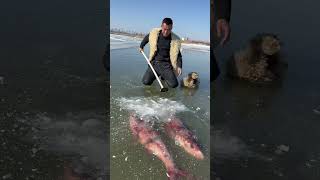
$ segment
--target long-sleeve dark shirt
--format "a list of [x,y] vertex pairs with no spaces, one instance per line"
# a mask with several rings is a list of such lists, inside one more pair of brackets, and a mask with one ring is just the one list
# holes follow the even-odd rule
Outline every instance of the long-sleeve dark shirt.
[[225,20],[230,21],[231,11],[231,0],[212,0],[210,1],[214,3],[213,4],[212,11],[215,17],[215,19],[227,19]]
[[[162,62],[170,62],[170,51],[171,35],[167,36],[169,37],[164,37],[160,31],[157,44],[157,50],[153,59],[151,59],[157,61]],[[145,36],[140,45],[140,49],[141,47],[143,49],[145,45],[149,42],[149,34]],[[182,56],[180,50],[178,55],[177,62],[177,66],[181,68],[182,68]]]
[[216,35],[216,21],[219,19],[224,19],[230,22],[231,12],[231,0],[211,0],[211,18],[210,16],[211,22],[211,30],[210,30],[212,34],[210,37],[211,45],[213,49],[217,47],[219,40],[218,42],[218,38]]
[[211,57],[210,68],[210,80],[211,82],[215,80],[216,80],[220,73],[220,70],[214,55],[213,51],[216,46],[218,41],[215,40],[217,40],[215,34],[216,36],[216,21],[219,19],[224,19],[230,22],[231,10],[231,0],[211,0],[211,6],[210,8],[211,12],[210,17],[211,23],[211,27],[210,25],[211,30],[210,30],[212,35],[210,37],[211,44],[210,53]]

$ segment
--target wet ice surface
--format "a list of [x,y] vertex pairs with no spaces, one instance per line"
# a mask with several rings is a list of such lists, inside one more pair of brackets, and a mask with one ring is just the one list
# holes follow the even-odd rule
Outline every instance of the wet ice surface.
[[88,174],[92,177],[104,177],[105,179],[108,172],[108,159],[107,152],[108,148],[107,144],[108,140],[106,135],[108,132],[104,114],[96,114],[88,112],[86,113],[78,114],[68,113],[64,116],[56,117],[51,117],[44,114],[38,114],[36,119],[31,119],[32,123],[32,126],[38,128],[30,134],[28,136],[33,138],[36,137],[39,144],[39,148],[43,150],[61,154],[65,156],[74,156],[71,160],[72,167],[80,174]]
[[[108,140],[107,135],[109,126],[106,120],[106,115],[103,109],[105,102],[100,99],[106,96],[102,94],[99,98],[94,95],[101,87],[103,93],[103,82],[96,81],[95,78],[79,75],[75,78],[70,74],[65,71],[56,71],[52,68],[53,75],[49,72],[47,77],[59,76],[57,83],[64,85],[63,87],[39,87],[30,85],[22,91],[17,90],[14,86],[15,81],[11,79],[7,87],[0,90],[6,96],[1,98],[0,104],[1,112],[0,135],[1,133],[1,171],[0,175],[16,179],[27,178],[33,179],[50,178],[55,178],[63,175],[63,167],[66,163],[71,165],[77,173],[90,175],[90,177],[100,177],[105,179],[108,172],[108,150],[107,146]],[[77,91],[82,98],[74,96],[76,100],[71,101],[67,98],[63,99],[57,98],[64,94],[72,92],[74,88],[81,86],[84,91]],[[92,94],[83,96],[85,92],[91,92]],[[60,72],[64,72],[65,76],[60,76]],[[26,77],[23,81],[29,81]]]
[[[82,165],[86,169],[90,168],[90,175],[104,175],[105,166],[101,166],[102,161],[90,154],[95,154],[103,156],[100,150],[89,151],[85,146],[93,146],[103,150],[106,140],[95,131],[85,132],[85,124],[80,124],[87,120],[94,119],[104,124],[101,119],[105,112],[106,99],[105,74],[101,61],[105,46],[105,11],[102,2],[81,2],[72,0],[67,2],[59,0],[47,2],[36,1],[22,2],[7,2],[3,4],[0,18],[3,26],[1,40],[0,67],[0,74],[3,82],[0,82],[0,179],[33,179],[37,180],[50,179],[57,179],[63,175],[65,164]],[[63,134],[62,126],[66,125],[62,121],[74,123],[78,131],[69,127],[71,132]],[[41,119],[38,115],[44,115],[43,122],[47,118],[52,120],[49,124],[35,123],[35,121]],[[69,111],[80,118],[65,116]],[[77,149],[67,146],[74,138],[74,145]],[[92,115],[85,117],[79,114],[87,112]],[[90,162],[82,164],[81,160]],[[78,8],[73,8],[76,3]],[[45,127],[49,131],[44,131]],[[57,146],[53,146],[55,141]],[[81,162],[75,162],[75,159]]]
[[[137,51],[140,41],[133,46],[126,41],[120,40],[116,43],[111,42],[111,93],[111,115],[110,120],[111,150],[110,154],[111,162],[111,179],[119,180],[132,179],[167,179],[166,171],[162,162],[156,157],[145,150],[141,144],[133,137],[129,127],[129,113],[133,112],[151,123],[154,130],[160,132],[160,137],[164,142],[178,167],[194,175],[200,179],[208,179],[209,175],[209,120],[210,116],[209,95],[209,68],[205,65],[209,59],[209,52],[205,52],[185,49],[182,54],[184,62],[183,76],[192,71],[199,72],[201,83],[199,89],[193,92],[181,88],[171,89],[164,93],[159,91],[159,86],[156,81],[149,87],[145,87],[141,81],[144,72],[145,72],[147,65],[141,54]],[[185,124],[197,137],[205,155],[205,160],[199,162],[190,156],[180,147],[176,145],[174,141],[167,136],[163,128],[163,122],[167,121],[171,115],[178,116]],[[146,51],[149,51],[146,45]],[[191,63],[196,61],[197,59],[197,63]],[[120,49],[119,44],[122,44]],[[117,41],[117,39],[112,40]]]
[[211,141],[214,142],[211,146],[214,155],[212,156],[217,157],[224,159],[232,158],[234,159],[242,157],[249,157],[250,153],[250,152],[246,144],[239,138],[226,133],[223,133],[223,131],[215,130],[212,137],[211,136]]
[[[309,92],[305,94],[299,94],[293,91],[291,87],[296,83],[294,81],[282,84],[282,86],[277,85],[269,86],[254,86],[243,82],[231,81],[225,79],[220,81],[221,85],[215,97],[214,105],[215,111],[215,132],[211,138],[214,142],[212,146],[214,153],[213,159],[216,176],[222,179],[247,178],[259,177],[259,179],[298,179],[302,178],[311,179],[317,179],[319,170],[319,145],[314,143],[319,136],[317,132],[318,116],[312,110],[317,103],[319,96],[314,90],[308,90]],[[232,174],[228,174],[229,171],[236,172]],[[316,90],[318,87],[313,86]],[[297,101],[301,103],[294,103]]]
[[[66,163],[80,175],[88,175],[92,178],[101,178],[105,179],[109,169],[107,158],[108,158],[107,136],[109,127],[104,110],[105,102],[103,91],[107,89],[105,85],[103,74],[97,77],[84,76],[59,67],[57,62],[52,62],[48,64],[39,64],[46,70],[45,75],[38,79],[30,78],[28,75],[21,79],[14,77],[10,77],[7,85],[0,90],[5,96],[1,98],[0,104],[1,112],[1,120],[0,127],[1,141],[0,156],[1,168],[0,175],[5,178],[22,179],[28,178],[32,179],[57,178],[63,176],[63,169]],[[20,83],[25,83],[26,87],[21,90],[15,85]],[[47,78],[52,78],[58,80],[48,84]]]
[[[100,178],[106,179],[109,171],[108,158],[108,139],[106,135],[108,132],[108,127],[106,123],[104,114],[95,112],[69,113],[58,116],[46,113],[39,113],[35,114],[26,112],[21,114],[14,113],[11,117],[15,117],[12,126],[8,125],[0,130],[1,138],[1,155],[0,160],[2,165],[1,170],[2,178],[25,179],[54,179],[63,176],[63,169],[65,165],[71,166],[72,170],[81,176],[88,176],[92,179]],[[12,141],[13,138],[17,141]]]
[[[316,21],[316,17],[319,17],[319,11],[315,11],[315,1],[305,1],[303,6],[299,3],[286,0],[281,2],[273,0],[269,1],[260,1],[256,3],[249,1],[234,2],[233,7],[231,21],[232,34],[230,44],[222,48],[216,48],[216,54],[222,70],[222,75],[215,85],[214,93],[213,114],[215,130],[235,137],[246,145],[245,147],[251,152],[250,157],[245,154],[235,159],[233,155],[221,154],[214,157],[213,165],[216,176],[223,180],[236,179],[258,179],[262,180],[275,179],[283,179],[298,180],[302,179],[315,180],[320,179],[320,145],[316,143],[319,138],[320,117],[317,113],[320,100],[320,92],[318,67],[319,63],[318,59],[319,55],[317,47],[319,36],[319,25]],[[283,43],[284,58],[289,64],[285,77],[282,82],[276,83],[270,86],[253,85],[224,78],[224,71],[225,63],[232,53],[244,45],[254,34],[262,32],[276,33]],[[232,145],[232,149],[236,149],[238,143],[232,144],[233,140],[226,139],[222,144]],[[305,27],[309,27],[312,23],[313,28],[307,33],[302,33]],[[290,20],[282,23],[288,17],[297,17]],[[298,17],[296,11],[302,12]]]

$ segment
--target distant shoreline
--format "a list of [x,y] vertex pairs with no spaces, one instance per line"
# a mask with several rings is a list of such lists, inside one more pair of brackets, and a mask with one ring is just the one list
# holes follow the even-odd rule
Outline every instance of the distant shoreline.
[[[143,33],[130,32],[118,30],[112,30],[111,28],[110,33],[110,34],[121,35],[127,36],[135,38],[142,39],[147,35]],[[201,45],[210,46],[210,42],[199,41],[193,40],[183,40],[182,44],[194,44]]]

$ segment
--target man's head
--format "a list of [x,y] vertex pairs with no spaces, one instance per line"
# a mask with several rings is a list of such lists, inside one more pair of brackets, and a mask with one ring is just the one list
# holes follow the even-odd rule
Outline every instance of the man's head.
[[173,24],[173,22],[171,18],[164,18],[161,25],[162,30],[162,34],[164,37],[168,37],[171,33],[172,28]]

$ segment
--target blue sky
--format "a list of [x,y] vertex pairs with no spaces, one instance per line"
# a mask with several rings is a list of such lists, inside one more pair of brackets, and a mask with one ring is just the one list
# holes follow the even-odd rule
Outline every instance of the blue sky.
[[209,41],[210,37],[210,4],[209,0],[157,0],[159,1],[151,0],[110,0],[110,22],[111,28],[122,28],[126,30],[130,30],[147,33],[154,27],[160,27],[162,19],[165,17],[171,17],[174,23],[173,30],[176,33],[181,37],[188,37],[192,39]]

